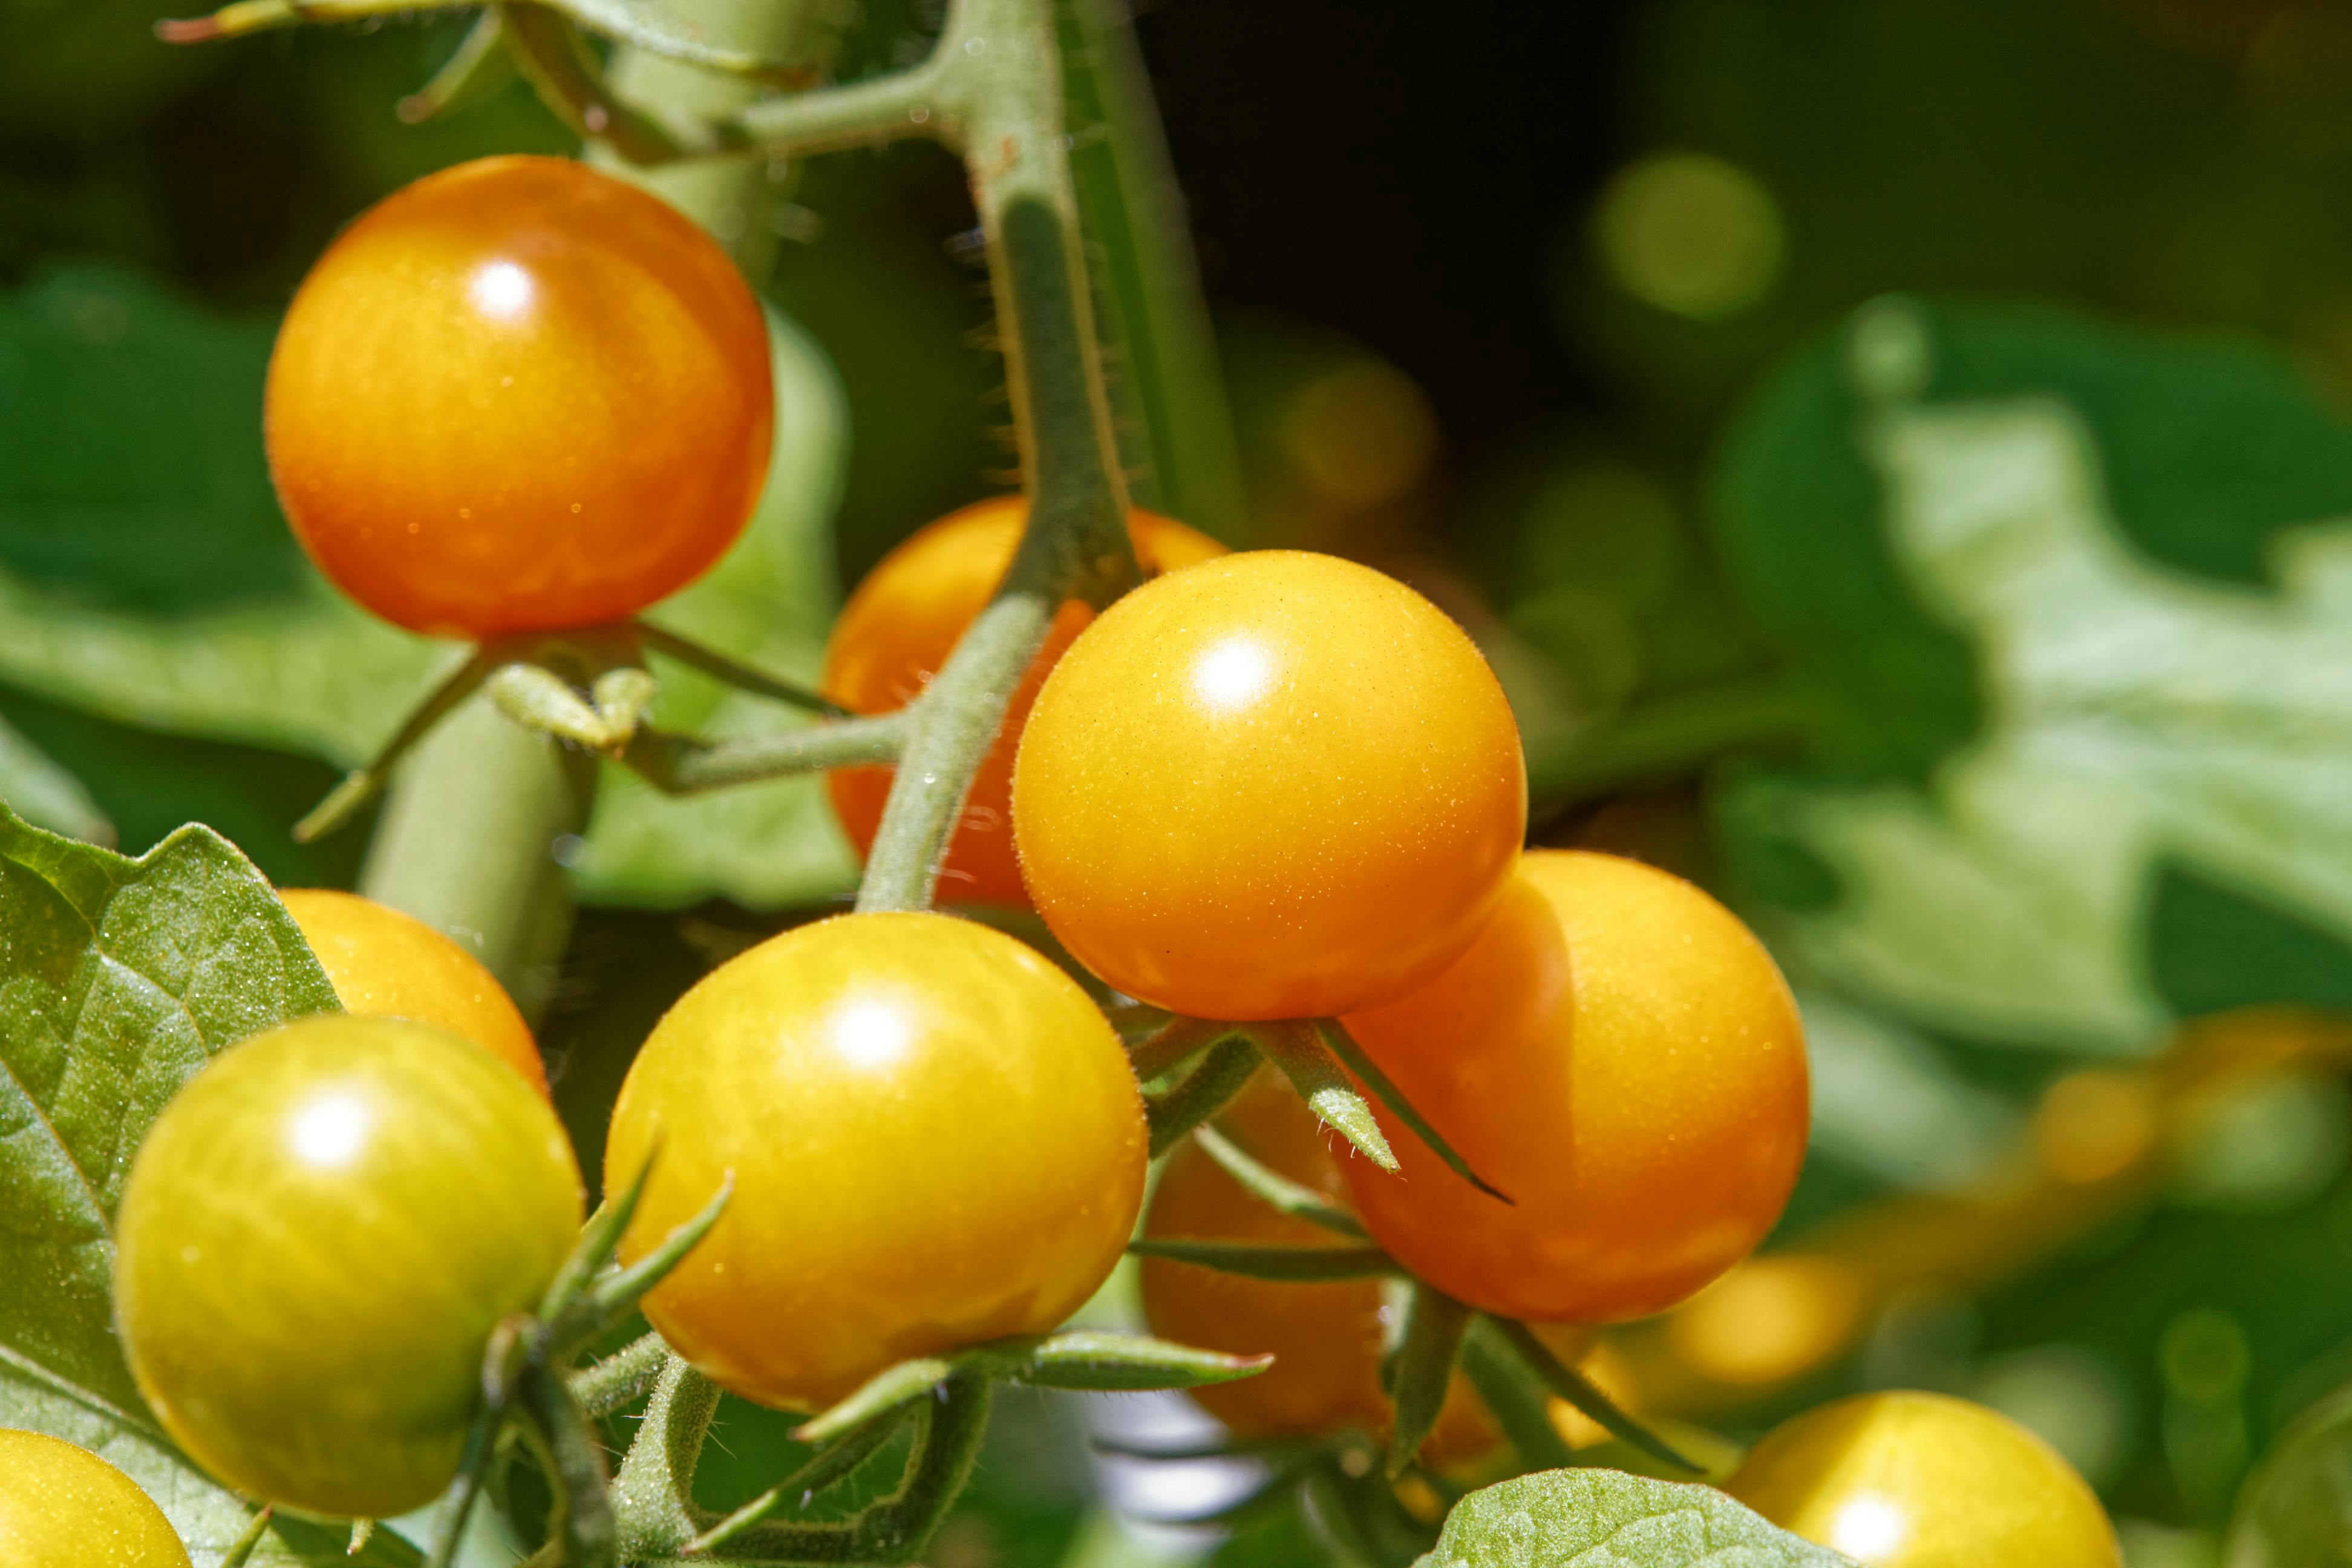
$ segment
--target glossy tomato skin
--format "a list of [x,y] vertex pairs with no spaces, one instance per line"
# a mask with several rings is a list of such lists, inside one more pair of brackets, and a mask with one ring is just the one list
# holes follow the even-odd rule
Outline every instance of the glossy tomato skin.
[[[1384,1349],[1381,1284],[1373,1279],[1303,1284],[1256,1280],[1164,1259],[1145,1258],[1139,1267],[1143,1306],[1151,1332],[1166,1339],[1236,1354],[1274,1353],[1275,1363],[1255,1376],[1192,1390],[1192,1396],[1231,1430],[1244,1437],[1315,1436],[1349,1427],[1384,1434],[1392,1414],[1379,1374]],[[1167,1157],[1143,1221],[1146,1237],[1328,1247],[1338,1239],[1331,1232],[1279,1213],[1247,1192],[1189,1139]],[[1345,1183],[1322,1142],[1319,1121],[1286,1086],[1264,1069],[1218,1120],[1222,1130],[1260,1162],[1344,1205]],[[1500,1436],[1459,1373],[1422,1454],[1433,1466],[1473,1460],[1494,1447]]]
[[2084,1479],[2042,1438],[2004,1415],[1969,1402],[1935,1394],[1892,1392],[1853,1396],[1801,1415],[1770,1432],[1758,1443],[1723,1489],[1779,1525],[1871,1568],[2117,1568],[2122,1556],[2109,1520]]
[[0,1429],[0,1563],[10,1568],[188,1568],[190,1558],[163,1512],[130,1478],[95,1454],[60,1439],[28,1431]]
[[410,915],[359,895],[330,889],[283,889],[278,896],[331,980],[347,1013],[406,1018],[437,1027],[478,1045],[514,1068],[543,1097],[549,1093],[543,1064],[530,1027],[494,974],[455,942]]
[[1245,1020],[1338,1014],[1418,986],[1464,952],[1500,895],[1524,832],[1527,792],[1517,731],[1500,687],[1470,639],[1427,600],[1379,572],[1329,556],[1275,551],[1240,553],[1176,571],[1126,595],[1078,637],[1044,684],[1021,740],[1012,798],[1024,872],[1038,911],[1071,953],[1118,990],[1184,1015]]
[[705,1205],[731,1173],[735,1194],[712,1233],[645,1301],[646,1317],[691,1363],[739,1394],[778,1408],[822,1408],[898,1360],[1055,1327],[1088,1297],[1117,1264],[1139,1207],[1148,1151],[1139,1094],[1116,1035],[1076,984],[1013,937],[946,915],[924,912],[851,914],[788,931],[731,960],[692,988],[660,1022],[633,1066],[614,1108],[605,1162],[608,1190],[633,1178],[657,1143],[662,1152],[619,1254],[635,1259]]
[[370,611],[410,629],[467,638],[592,625],[625,617],[689,582],[717,561],[742,529],[765,478],[773,415],[769,349],[762,311],[728,257],[707,235],[656,197],[569,160],[511,155],[478,160],[418,180],[366,212],[322,255],[299,289],[278,336],[265,397],[268,447],[279,500],[304,548],[328,577]]
[[1357,1040],[1441,1136],[1516,1204],[1504,1205],[1455,1176],[1407,1128],[1381,1113],[1402,1173],[1392,1176],[1359,1159],[1342,1164],[1358,1208],[1375,1237],[1414,1273],[1457,1298],[1500,1315],[1539,1321],[1616,1321],[1654,1314],[1692,1294],[1755,1247],[1783,1209],[1803,1155],[1810,1115],[1803,1035],[1792,999],[1769,954],[1736,918],[1692,884],[1634,861],[1580,851],[1528,851],[1490,923],[1462,959],[1415,994],[1343,1020]]
[[[1012,560],[1027,517],[1027,499],[1014,495],[969,506],[926,527],[885,556],[851,595],[830,635],[823,679],[824,695],[853,711],[876,714],[902,707],[923,689],[991,596]],[[940,897],[950,901],[1022,906],[1027,902],[1013,844],[1010,792],[1018,736],[1046,674],[1094,614],[1074,600],[1063,605],[1012,699],[998,740],[979,768],[940,872]],[[1139,510],[1130,513],[1129,536],[1147,578],[1226,552],[1222,544],[1172,520]],[[826,777],[836,816],[862,856],[873,842],[894,773],[887,767],[836,769]]]
[[577,1237],[584,1200],[569,1146],[551,1108],[510,1070],[471,1044],[413,1021],[327,1014],[283,1026],[232,1047],[181,1089],[151,1128],[132,1163],[117,1219],[116,1321],[137,1383],[175,1441],[216,1478],[237,1489],[291,1508],[334,1516],[387,1517],[429,1502],[452,1479],[478,1394],[482,1352],[498,1321],[535,1305]]

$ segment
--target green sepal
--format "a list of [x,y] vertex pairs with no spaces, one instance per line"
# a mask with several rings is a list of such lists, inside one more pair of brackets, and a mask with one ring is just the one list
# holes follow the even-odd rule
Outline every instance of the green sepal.
[[1491,1331],[1520,1363],[1555,1394],[1620,1439],[1654,1457],[1693,1474],[1704,1474],[1704,1468],[1683,1455],[1625,1413],[1589,1379],[1559,1360],[1524,1323],[1481,1313],[1477,1331]]
[[297,843],[310,843],[348,823],[386,784],[394,768],[443,718],[474,693],[488,677],[492,664],[478,649],[440,682],[411,712],[393,736],[367,763],[348,773],[291,830]]
[[1551,1422],[1549,1408],[1551,1393],[1496,1332],[1482,1320],[1474,1321],[1465,1336],[1459,1361],[1465,1376],[1518,1457],[1524,1470],[1550,1470],[1578,1464],[1577,1455]]
[[1160,1016],[1163,1021],[1148,1035],[1127,1045],[1131,1066],[1139,1080],[1147,1084],[1164,1076],[1201,1051],[1236,1032],[1237,1026],[1191,1017]]
[[1336,1017],[1314,1020],[1314,1028],[1331,1053],[1455,1173],[1486,1194],[1507,1205],[1516,1204],[1510,1196],[1481,1177],[1432,1127]]
[[1318,1037],[1317,1031],[1299,1021],[1288,1020],[1257,1026],[1251,1033],[1262,1050],[1274,1061],[1317,1115],[1381,1170],[1394,1173],[1400,1166],[1377,1119],[1338,1058]]
[[1153,1391],[1203,1386],[1253,1375],[1272,1363],[1272,1355],[1238,1356],[1186,1346],[1153,1338],[1108,1331],[1079,1331],[1055,1335],[1035,1344],[1016,1364],[998,1374],[1006,1381],[1037,1386],[1113,1392]]
[[543,1295],[536,1314],[542,1322],[552,1322],[570,1310],[610,1263],[640,1200],[660,1150],[656,1146],[620,1194],[599,1205],[587,1220],[574,1246]]
[[1221,1040],[1183,1079],[1161,1090],[1145,1095],[1150,1155],[1157,1159],[1192,1130],[1221,1110],[1244,1087],[1262,1058],[1256,1046],[1244,1034]]
[[1300,1184],[1261,1163],[1214,1127],[1204,1123],[1192,1131],[1194,1143],[1248,1192],[1280,1213],[1312,1223],[1333,1233],[1361,1239],[1367,1233],[1356,1216],[1316,1190]]
[[610,1493],[610,1476],[603,1445],[585,1415],[572,1398],[562,1378],[541,1363],[526,1367],[516,1387],[516,1408],[541,1447],[549,1482],[557,1494],[549,1545],[557,1548],[563,1568],[615,1568],[618,1554],[617,1526]]
[[1164,1259],[1255,1279],[1291,1282],[1326,1281],[1391,1275],[1399,1271],[1396,1262],[1377,1246],[1318,1247],[1149,1237],[1130,1241],[1128,1250],[1136,1256]]
[[634,1264],[599,1277],[584,1294],[551,1328],[559,1353],[567,1356],[582,1345],[604,1334],[635,1310],[642,1298],[656,1287],[702,1241],[721,1216],[731,1197],[733,1181],[730,1173],[704,1208],[670,1231],[662,1242]]
[[764,697],[832,719],[846,719],[857,716],[814,690],[761,670],[642,618],[633,624],[646,650],[672,658],[722,683],[752,695]]
[[1444,1402],[1472,1314],[1469,1308],[1427,1284],[1415,1281],[1407,1304],[1402,1342],[1383,1372],[1394,1408],[1385,1465],[1386,1474],[1392,1479],[1403,1473],[1434,1425]]
[[869,1420],[931,1394],[955,1373],[959,1358],[924,1357],[899,1362],[875,1375],[839,1403],[793,1430],[792,1436],[802,1443],[820,1443],[832,1439]]
[[786,1500],[799,1498],[803,1502],[847,1479],[880,1450],[910,1417],[916,1406],[911,1402],[896,1405],[842,1434],[804,1465],[693,1539],[683,1549],[682,1554],[690,1556],[713,1551],[770,1517]]
[[591,1417],[602,1417],[624,1407],[649,1392],[657,1379],[669,1354],[668,1347],[657,1333],[648,1332],[614,1353],[568,1374],[567,1384],[574,1398]]
[[1183,1462],[1222,1458],[1255,1458],[1276,1464],[1319,1449],[1318,1439],[1291,1436],[1244,1438],[1228,1435],[1202,1442],[1170,1444],[1148,1444],[1097,1435],[1089,1438],[1088,1447],[1096,1452],[1111,1457],[1143,1461]]

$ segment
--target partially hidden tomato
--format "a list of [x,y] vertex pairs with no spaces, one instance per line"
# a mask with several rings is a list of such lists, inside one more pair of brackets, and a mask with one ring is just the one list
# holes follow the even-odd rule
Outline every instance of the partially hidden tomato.
[[1753,1249],[1785,1206],[1804,1152],[1809,1121],[1808,1068],[1801,1024],[1790,994],[1765,949],[1730,912],[1690,883],[1634,861],[1586,852],[1529,851],[1478,941],[1450,968],[1412,994],[1343,1020],[1359,1043],[1437,1132],[1511,1204],[1476,1191],[1385,1111],[1381,1118],[1402,1169],[1393,1176],[1359,1159],[1342,1164],[1359,1210],[1375,1238],[1412,1272],[1456,1298],[1502,1316],[1541,1321],[1617,1321],[1655,1313],[1692,1294]]
[[140,1389],[178,1444],[217,1479],[243,1492],[311,1513],[372,1518],[395,1515],[433,1500],[452,1479],[479,1392],[484,1348],[500,1319],[534,1307],[577,1238],[584,1200],[569,1144],[550,1107],[514,1073],[478,1047],[421,1023],[337,1014],[303,1018],[234,1046],[180,1090],[151,1127],[131,1165],[116,1223],[115,1319]]
[[2066,1460],[2039,1436],[2000,1414],[1967,1401],[1927,1393],[1893,1392],[1853,1396],[1800,1415],[1760,1439],[1723,1489],[1785,1529],[1872,1568],[2119,1568],[2122,1560],[2115,1531],[2092,1489]]
[[[830,634],[823,675],[824,695],[856,713],[878,713],[900,708],[921,692],[989,600],[1013,559],[1029,512],[1025,498],[1013,495],[966,507],[924,528],[887,554],[853,592]],[[940,896],[950,901],[1022,905],[1027,902],[1013,843],[1010,796],[1014,755],[1022,726],[1046,673],[1094,614],[1074,600],[1063,605],[1012,699],[996,742],[979,767],[940,871]],[[1220,543],[1171,519],[1138,510],[1129,515],[1129,539],[1147,578],[1226,552]],[[887,767],[836,769],[826,779],[835,814],[862,856],[875,837],[893,776]]]
[[1014,828],[1026,881],[1039,913],[1072,954],[1119,991],[1183,1014],[1240,1021],[1336,1014],[1386,1000],[1423,983],[1467,948],[1501,893],[1525,830],[1525,777],[1517,730],[1499,684],[1467,636],[1420,595],[1372,569],[1325,555],[1272,551],[1234,554],[1166,575],[1123,597],[1078,637],[1045,682],[1022,736],[1013,789]]
[[[1385,1340],[1382,1285],[1373,1279],[1302,1284],[1258,1280],[1165,1259],[1145,1258],[1140,1267],[1141,1299],[1150,1330],[1165,1339],[1237,1354],[1274,1353],[1274,1363],[1256,1376],[1192,1390],[1191,1394],[1224,1426],[1244,1437],[1320,1435],[1349,1426],[1382,1434],[1392,1412],[1380,1376]],[[1331,1246],[1339,1238],[1305,1220],[1285,1215],[1248,1192],[1196,1143],[1187,1141],[1170,1155],[1155,1184],[1143,1226],[1146,1237],[1291,1246]],[[1220,1117],[1220,1128],[1261,1163],[1344,1204],[1345,1184],[1321,1141],[1320,1123],[1289,1089],[1264,1071]],[[1496,1445],[1500,1436],[1458,1372],[1422,1456],[1437,1467],[1475,1459]]]
[[641,1256],[733,1180],[733,1197],[710,1234],[645,1301],[646,1315],[684,1357],[728,1389],[772,1407],[821,1408],[898,1360],[1055,1327],[1093,1292],[1118,1262],[1140,1204],[1148,1150],[1139,1094],[1119,1040],[1081,988],[1013,937],[950,916],[925,912],[850,914],[792,931],[737,956],[696,984],[660,1021],[632,1068],[614,1107],[605,1162],[608,1193],[660,1154],[619,1252],[625,1262]]
[[278,896],[331,980],[344,1008],[352,1014],[407,1018],[438,1027],[483,1047],[521,1074],[542,1097],[548,1090],[542,1061],[530,1027],[494,974],[455,942],[414,917],[362,896],[329,889],[284,889]]
[[304,548],[331,580],[373,614],[413,630],[467,638],[585,626],[622,619],[685,584],[715,563],[742,529],[765,479],[773,415],[770,353],[762,310],[726,254],[702,231],[656,196],[566,159],[509,156],[481,159],[418,180],[363,214],[322,255],[299,289],[278,333],[265,395],[267,447],[280,502]]
[[130,1478],[95,1454],[60,1439],[28,1431],[0,1429],[0,1563],[10,1568],[188,1568],[190,1558],[163,1512]]

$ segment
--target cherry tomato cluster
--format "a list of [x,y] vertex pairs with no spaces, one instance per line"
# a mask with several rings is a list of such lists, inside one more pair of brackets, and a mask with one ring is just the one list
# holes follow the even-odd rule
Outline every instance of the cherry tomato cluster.
[[[1470,637],[1418,593],[1364,565],[1303,552],[1228,552],[1178,522],[1138,511],[1129,532],[1148,581],[1098,616],[1066,605],[1021,683],[945,858],[950,897],[1032,906],[1074,960],[1124,998],[1223,1025],[1334,1018],[1487,1191],[1465,1179],[1396,1113],[1382,1114],[1398,1172],[1354,1157],[1268,1072],[1226,1110],[1223,1130],[1262,1164],[1354,1210],[1374,1243],[1419,1279],[1486,1313],[1541,1325],[1615,1322],[1672,1307],[1754,1248],[1784,1207],[1804,1151],[1805,1045],[1790,994],[1761,944],[1699,889],[1632,860],[1523,847],[1527,784],[1512,710]],[[644,1045],[612,1113],[606,1189],[646,1179],[617,1254],[634,1263],[729,1188],[719,1220],[643,1303],[667,1343],[723,1387],[773,1407],[822,1408],[898,1361],[1054,1329],[1105,1282],[1138,1225],[1150,1149],[1144,1100],[1119,1037],[1081,984],[1027,944],[970,920],[918,912],[848,914],[787,931],[722,964],[678,1000]],[[173,1099],[137,1151],[119,1210],[116,1317],[138,1385],[181,1447],[230,1486],[299,1510],[377,1518],[430,1501],[454,1476],[498,1325],[538,1303],[575,1245],[584,1198],[528,1026],[482,966],[420,922],[348,894],[285,895],[347,1012],[290,1023],[236,1046]],[[625,618],[712,564],[742,526],[765,468],[771,395],[761,311],[720,251],[655,199],[562,161],[499,158],[425,179],[362,218],[321,259],[289,314],[268,382],[268,447],[289,517],[322,569],[363,605],[399,625],[482,638]],[[2114,1563],[2113,1536],[2080,1479],[2019,1429],[1958,1402],[1907,1395],[1818,1410],[1761,1443],[1729,1488],[1762,1510],[1866,1563]],[[1202,1396],[1240,1433],[1304,1436],[1390,1422],[1378,1283],[1274,1284],[1154,1260],[1142,1272],[1150,1324],[1176,1340],[1278,1357],[1269,1373]],[[1004,574],[1026,513],[1003,500],[944,518],[888,556],[851,598],[826,652],[826,693],[861,714],[915,700]],[[151,1504],[103,1461],[52,1440],[0,1432],[0,1556],[45,1564],[41,1497],[110,1521],[123,1564],[185,1563]],[[1286,1244],[1317,1240],[1188,1144],[1169,1161],[1144,1228],[1150,1237]],[[1491,1449],[1496,1427],[1457,1384],[1425,1452],[1435,1466]],[[831,780],[844,826],[870,844],[890,775],[866,768]]]

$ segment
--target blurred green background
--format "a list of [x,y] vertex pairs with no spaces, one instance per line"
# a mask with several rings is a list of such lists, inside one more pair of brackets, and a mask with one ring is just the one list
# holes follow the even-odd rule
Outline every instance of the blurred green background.
[[[2209,1563],[2251,1465],[2352,1372],[2352,1121],[2332,1013],[2352,999],[2352,9],[2278,0],[1630,0],[1562,7],[1485,0],[1158,0],[1137,21],[1192,212],[1245,461],[1248,543],[1330,549],[1407,575],[1473,628],[1507,681],[1528,734],[1538,839],[1638,853],[1715,888],[1769,939],[1804,996],[1817,1055],[1816,1151],[1781,1241],[1852,1276],[1790,1310],[1835,1323],[1770,1365],[1711,1364],[1699,1328],[1629,1335],[1615,1369],[1633,1405],[1740,1435],[1841,1388],[1902,1384],[1970,1392],[2038,1426],[2103,1488],[2137,1568]],[[392,112],[456,46],[461,20],[296,30],[194,50],[153,43],[154,0],[0,0],[0,793],[47,821],[142,847],[184,819],[214,823],[285,882],[348,882],[364,831],[299,848],[286,830],[397,712],[423,658],[343,629],[288,640],[312,589],[268,492],[257,401],[275,313],[337,226],[406,179],[484,152],[572,148],[525,88],[421,127]],[[903,145],[793,170],[768,295],[801,330],[804,532],[782,660],[809,667],[824,605],[914,527],[1007,483],[1000,386],[961,171],[936,148]],[[812,795],[759,818],[767,881],[646,880],[621,848],[583,873],[591,899],[545,1035],[585,1154],[635,1042],[711,958],[826,904],[855,869]],[[1138,1536],[1097,1522],[1068,1415],[1013,1421],[941,1564],[1184,1560],[1215,1538]],[[1816,1227],[1891,1212],[1928,1228],[2019,1180],[2086,1199],[2079,1222],[2007,1256],[1956,1220],[1947,1251],[1898,1279]],[[340,721],[260,723],[222,671],[150,700],[157,662],[225,627],[262,664],[316,659]],[[872,0],[850,22],[845,76],[912,58],[939,17],[922,0]],[[1279,1510],[1216,1548],[1227,1563],[1296,1563],[1320,1551]],[[746,1483],[775,1440],[739,1411]],[[2165,1076],[2194,1058],[2222,1087],[2190,1095]],[[2278,1475],[2336,1452],[2324,1421]]]

